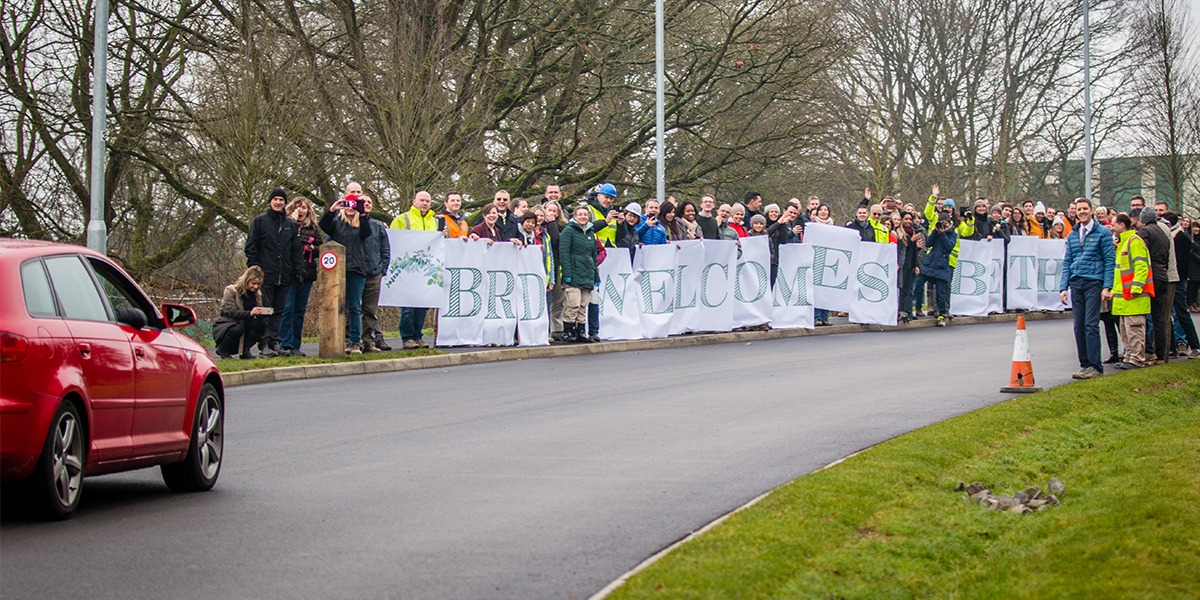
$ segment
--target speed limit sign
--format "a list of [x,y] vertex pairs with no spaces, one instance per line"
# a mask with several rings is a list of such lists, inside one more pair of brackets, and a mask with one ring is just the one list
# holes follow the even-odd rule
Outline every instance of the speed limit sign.
[[337,266],[338,260],[336,254],[332,252],[326,252],[321,255],[321,264],[324,269],[331,270]]

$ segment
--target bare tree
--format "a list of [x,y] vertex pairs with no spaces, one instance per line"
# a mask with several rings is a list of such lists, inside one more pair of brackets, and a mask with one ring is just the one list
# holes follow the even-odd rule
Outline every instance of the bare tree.
[[1135,80],[1138,94],[1141,99],[1138,139],[1148,154],[1154,157],[1150,165],[1166,182],[1172,192],[1175,212],[1183,212],[1185,197],[1198,193],[1196,180],[1200,174],[1200,50],[1197,46],[1197,33],[1192,25],[1187,4],[1181,0],[1145,0],[1138,7],[1133,20],[1130,38],[1131,49],[1137,60],[1139,78]]

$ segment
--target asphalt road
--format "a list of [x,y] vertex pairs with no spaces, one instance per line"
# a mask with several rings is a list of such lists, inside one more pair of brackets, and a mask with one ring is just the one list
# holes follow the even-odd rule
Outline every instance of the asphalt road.
[[[840,458],[913,429],[1004,400],[1012,350],[1012,323],[822,337],[515,362],[233,388],[228,396],[225,465],[215,490],[192,495],[168,493],[156,469],[89,479],[76,518],[63,523],[37,523],[5,514],[0,533],[0,595],[6,598],[220,599],[225,598],[479,598],[586,598],[641,560],[760,494]],[[1070,320],[1029,323],[1036,381],[1043,386],[1062,385],[1077,368]]]

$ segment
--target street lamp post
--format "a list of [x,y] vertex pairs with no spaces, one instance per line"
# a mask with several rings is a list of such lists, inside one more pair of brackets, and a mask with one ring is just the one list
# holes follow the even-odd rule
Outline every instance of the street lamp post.
[[1085,181],[1085,197],[1091,200],[1093,192],[1092,171],[1092,149],[1091,114],[1090,83],[1090,25],[1089,20],[1090,0],[1083,0],[1084,10],[1084,61],[1085,83],[1084,95],[1085,105],[1085,155],[1084,159]]
[[105,220],[105,170],[106,146],[104,142],[106,118],[106,71],[107,25],[109,13],[109,0],[97,0],[96,5],[94,32],[93,82],[91,163],[90,176],[90,194],[91,198],[90,217],[87,227],[87,247],[103,254],[107,248],[107,230]]
[[660,205],[665,202],[665,134],[664,81],[665,77],[664,56],[664,13],[663,0],[656,0],[655,4],[656,16],[656,135],[657,142],[656,159],[656,181],[657,199]]

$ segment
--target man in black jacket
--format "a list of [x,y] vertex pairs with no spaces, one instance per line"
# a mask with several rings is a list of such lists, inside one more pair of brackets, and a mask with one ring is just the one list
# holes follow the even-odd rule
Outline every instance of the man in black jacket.
[[[1153,349],[1155,356],[1154,364],[1165,364],[1169,353],[1170,327],[1169,307],[1166,302],[1166,293],[1158,290],[1168,290],[1168,265],[1170,254],[1171,242],[1165,233],[1157,225],[1157,218],[1153,208],[1145,207],[1138,216],[1140,223],[1136,233],[1145,242],[1150,258],[1150,264],[1156,295],[1151,298],[1151,322],[1153,326]],[[1150,340],[1147,340],[1147,354],[1149,355]]]
[[276,188],[270,193],[268,210],[254,219],[250,226],[244,250],[247,258],[247,267],[257,266],[262,269],[264,276],[261,294],[264,307],[269,307],[274,311],[268,318],[267,330],[259,345],[260,356],[273,356],[278,354],[277,342],[281,318],[288,291],[291,285],[300,281],[303,276],[304,265],[297,223],[288,218],[284,211],[287,201],[286,192],[281,188]]

